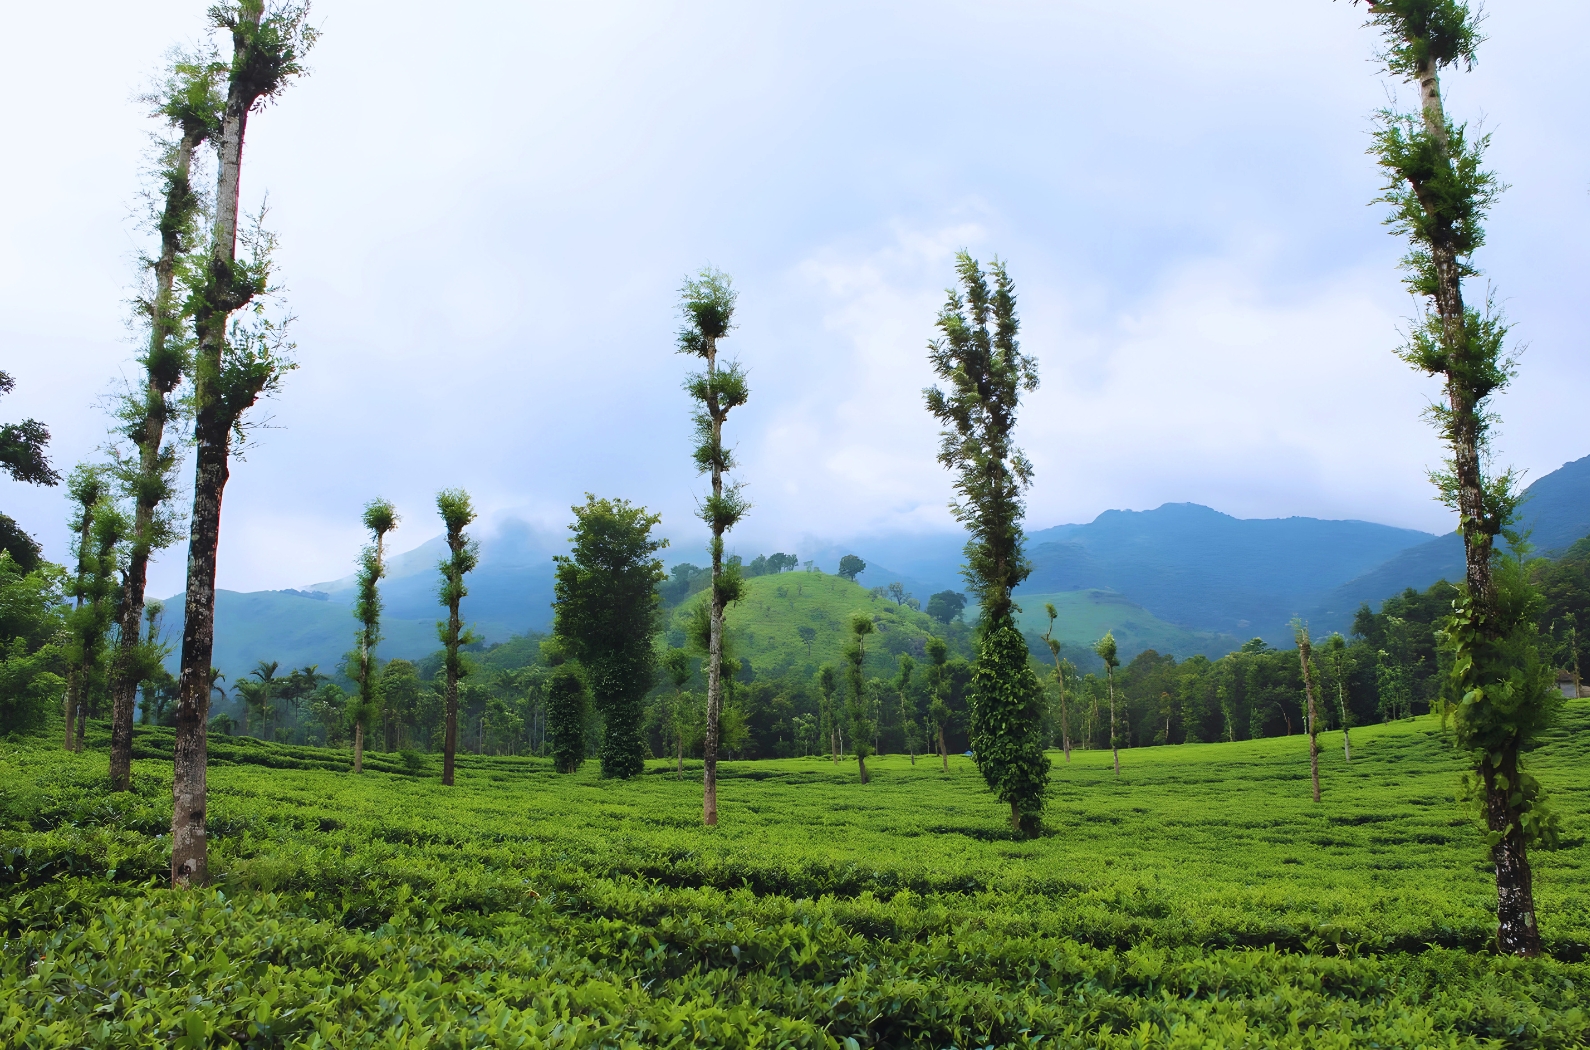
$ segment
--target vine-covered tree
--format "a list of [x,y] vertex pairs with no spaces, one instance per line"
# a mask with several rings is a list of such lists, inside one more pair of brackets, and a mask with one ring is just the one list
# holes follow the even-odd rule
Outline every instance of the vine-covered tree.
[[189,303],[178,295],[178,269],[190,266],[200,231],[203,201],[190,180],[195,153],[220,129],[223,101],[218,88],[225,70],[212,53],[177,57],[159,89],[146,100],[172,134],[160,144],[158,212],[151,217],[160,242],[157,254],[142,261],[150,281],[136,306],[149,332],[142,357],[143,384],[123,397],[118,411],[123,436],[132,443],[133,455],[117,457],[117,474],[124,495],[132,502],[131,534],[118,612],[119,642],[111,670],[112,731],[109,773],[113,791],[130,789],[134,711],[139,683],[149,678],[160,651],[143,643],[141,633],[148,565],[152,553],[173,544],[180,534],[166,504],[173,494],[178,452],[165,430],[179,410],[174,395],[188,366]]
[[718,342],[730,332],[737,296],[727,275],[709,267],[685,282],[680,294],[685,322],[678,335],[678,351],[702,359],[705,368],[688,376],[686,388],[699,405],[693,417],[697,440],[694,457],[699,472],[710,474],[712,491],[701,503],[700,515],[710,529],[711,580],[708,599],[710,634],[707,656],[707,713],[703,747],[704,769],[703,824],[717,825],[717,769],[723,696],[723,610],[741,595],[742,579],[737,565],[725,568],[723,536],[750,509],[738,483],[726,483],[726,476],[734,467],[732,451],[724,444],[722,430],[730,411],[746,402],[749,391],[746,376],[738,361],[719,362]]
[[239,260],[239,197],[244,137],[250,114],[276,97],[302,69],[301,58],[314,41],[315,31],[306,24],[306,6],[266,7],[265,0],[239,0],[210,9],[215,25],[231,35],[233,47],[221,124],[210,252],[189,304],[198,345],[193,359],[194,474],[174,755],[171,879],[174,887],[203,885],[208,879],[205,821],[207,809],[206,727],[210,698],[214,628],[215,578],[222,502],[234,437],[242,425],[244,413],[263,395],[274,388],[290,365],[282,355],[289,350],[281,331],[257,309],[253,326],[232,322],[233,315],[269,289],[271,237],[258,229],[244,239],[253,257]]
[[847,668],[847,719],[851,732],[851,747],[858,761],[860,783],[870,783],[865,760],[873,753],[872,742],[876,726],[870,714],[863,669],[865,660],[865,639],[876,630],[869,616],[860,613],[853,615],[850,624],[852,640],[845,653]]
[[463,626],[460,614],[460,600],[468,594],[463,577],[478,565],[478,546],[463,530],[477,517],[468,495],[463,489],[448,489],[437,494],[436,503],[446,529],[446,541],[450,555],[439,564],[442,577],[438,600],[448,611],[447,619],[437,623],[439,639],[444,646],[443,681],[445,711],[443,769],[442,783],[446,786],[454,786],[455,760],[458,738],[458,682],[469,672],[460,650],[478,639]]
[[1344,736],[1344,760],[1350,763],[1351,759],[1350,736],[1351,717],[1346,700],[1346,684],[1350,672],[1347,642],[1340,633],[1334,633],[1326,640],[1326,663],[1336,687],[1338,702],[1338,715]]
[[929,361],[946,389],[933,386],[924,391],[928,409],[941,424],[939,462],[954,473],[957,498],[949,508],[969,532],[963,572],[981,607],[982,631],[970,698],[972,740],[978,765],[990,787],[1011,807],[1011,825],[1019,836],[1039,833],[1049,769],[1041,741],[1041,690],[1028,664],[1026,644],[1014,621],[1011,593],[1032,570],[1022,553],[1023,492],[1032,480],[1032,465],[1012,440],[1021,393],[1038,387],[1036,361],[1020,352],[1013,285],[1002,261],[992,263],[993,288],[976,260],[964,250],[957,255],[958,288],[951,289],[936,322],[941,335],[929,344]]
[[1112,631],[1108,631],[1095,645],[1095,651],[1105,665],[1109,708],[1109,735],[1115,776],[1119,777],[1120,769],[1117,729],[1117,711],[1114,672],[1120,666],[1117,644]]
[[358,689],[352,707],[354,772],[362,774],[365,737],[371,720],[378,708],[378,683],[373,652],[381,639],[380,620],[382,610],[379,583],[385,574],[384,543],[386,535],[396,528],[400,520],[392,503],[379,497],[366,504],[361,519],[372,540],[361,551],[359,568],[356,575],[356,596],[354,614],[359,626],[356,632],[356,648],[351,655],[349,671]]
[[1521,756],[1549,724],[1561,699],[1554,686],[1554,667],[1541,655],[1536,618],[1539,604],[1517,545],[1511,557],[1498,551],[1496,541],[1509,527],[1519,502],[1514,473],[1489,471],[1492,399],[1516,373],[1516,356],[1507,346],[1508,326],[1488,301],[1481,309],[1465,302],[1464,281],[1479,274],[1471,259],[1484,240],[1483,218],[1502,187],[1482,163],[1489,136],[1471,136],[1466,125],[1454,123],[1445,115],[1439,75],[1445,67],[1472,67],[1480,40],[1476,15],[1462,0],[1387,0],[1369,3],[1370,24],[1382,34],[1386,69],[1418,87],[1418,113],[1384,112],[1373,148],[1387,181],[1380,200],[1392,208],[1388,223],[1412,245],[1403,262],[1408,287],[1427,305],[1398,354],[1411,366],[1443,381],[1443,398],[1429,413],[1449,451],[1445,468],[1431,475],[1443,500],[1457,512],[1465,550],[1465,576],[1444,641],[1452,656],[1445,695],[1454,712],[1457,745],[1471,756],[1484,808],[1498,897],[1498,947],[1508,954],[1534,955],[1541,949],[1527,848],[1531,840],[1551,838],[1553,825],[1535,780],[1524,770]]
[[653,638],[659,624],[660,600],[656,587],[667,577],[657,554],[669,542],[650,533],[661,517],[621,499],[601,499],[587,493],[587,503],[573,507],[571,554],[554,558],[554,633],[583,668],[597,710],[603,718],[603,739],[600,751],[602,776],[628,778],[644,771],[645,745],[642,736],[645,698],[656,677],[657,659]]
[[559,640],[555,637],[542,645],[543,656],[551,670],[547,688],[547,710],[546,743],[553,758],[555,771],[564,775],[576,772],[586,756],[585,728],[587,705],[586,688],[578,667],[567,659]]

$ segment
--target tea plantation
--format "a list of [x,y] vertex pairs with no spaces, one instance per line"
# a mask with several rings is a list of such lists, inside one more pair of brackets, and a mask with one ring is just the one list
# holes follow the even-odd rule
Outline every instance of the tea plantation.
[[434,770],[375,756],[376,770],[354,778],[339,752],[217,740],[210,774],[213,888],[184,894],[164,889],[170,802],[169,735],[142,733],[133,794],[108,794],[104,754],[68,755],[44,740],[0,743],[0,1045],[7,1047],[1033,1046],[1144,1047],[1573,1047],[1590,1038],[1590,702],[1576,701],[1534,764],[1565,824],[1561,847],[1535,851],[1536,889],[1549,956],[1519,961],[1491,954],[1493,886],[1472,814],[1454,798],[1460,765],[1430,718],[1356,730],[1354,762],[1344,764],[1338,733],[1324,738],[1324,804],[1310,803],[1303,737],[1125,751],[1118,783],[1101,751],[1056,761],[1045,836],[1016,842],[969,761],[878,759],[872,785],[857,785],[854,767],[811,758],[725,765],[720,788],[722,826],[699,827],[699,768],[681,781],[659,762],[633,782],[600,782],[594,766],[561,778],[543,760],[464,757],[457,789],[441,788]]

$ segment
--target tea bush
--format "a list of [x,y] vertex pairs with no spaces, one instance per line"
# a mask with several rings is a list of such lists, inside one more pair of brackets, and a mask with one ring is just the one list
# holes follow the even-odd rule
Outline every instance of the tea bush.
[[856,784],[854,767],[813,758],[724,764],[718,829],[699,827],[699,767],[681,780],[660,762],[627,783],[556,774],[540,759],[463,757],[455,790],[396,755],[366,756],[374,770],[355,778],[339,752],[220,740],[211,774],[212,889],[179,894],[164,888],[170,803],[169,734],[141,731],[133,792],[110,795],[102,755],[68,755],[40,739],[0,744],[0,1046],[368,1047],[601,1046],[1575,1047],[1590,1041],[1590,859],[1583,837],[1590,806],[1590,703],[1578,701],[1533,764],[1568,829],[1562,848],[1533,855],[1547,957],[1519,960],[1491,954],[1493,887],[1477,825],[1454,798],[1460,763],[1429,719],[1356,729],[1354,762],[1324,752],[1324,803],[1310,803],[1304,738],[1131,750],[1118,783],[1103,751],[1056,757],[1044,837],[1017,841],[969,761],[874,759],[871,785]]

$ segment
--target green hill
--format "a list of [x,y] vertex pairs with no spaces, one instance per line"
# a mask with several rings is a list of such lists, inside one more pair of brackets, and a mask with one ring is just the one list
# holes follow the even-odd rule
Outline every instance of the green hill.
[[1090,646],[1107,632],[1113,632],[1124,662],[1149,649],[1183,659],[1200,654],[1214,659],[1238,648],[1244,640],[1228,634],[1192,631],[1162,620],[1120,594],[1103,590],[1082,590],[1043,594],[1018,592],[1016,598],[1021,610],[1017,615],[1017,623],[1025,633],[1042,635],[1047,625],[1045,603],[1055,604],[1057,616],[1053,635],[1063,643],[1062,654],[1082,667],[1091,667],[1095,662]]
[[[722,763],[719,827],[701,827],[699,762],[679,780],[665,761],[630,781],[600,780],[596,761],[559,776],[545,759],[460,757],[457,787],[441,787],[434,758],[348,773],[348,752],[226,741],[208,778],[212,891],[168,891],[171,761],[140,757],[130,793],[109,794],[101,725],[87,754],[65,753],[50,736],[0,742],[0,1046],[461,1046],[884,1047],[1081,1046],[1129,1050],[1187,1047],[1582,1047],[1590,1040],[1590,868],[1583,835],[1589,819],[1590,701],[1578,700],[1530,760],[1565,828],[1561,849],[1530,851],[1546,957],[1498,958],[1492,951],[1495,893],[1481,826],[1453,796],[1463,762],[1432,717],[1356,729],[1350,766],[1331,733],[1321,758],[1324,802],[1311,802],[1304,737],[1128,749],[1115,777],[1107,750],[1054,755],[1044,836],[1019,842],[970,761],[874,760],[871,785],[857,784],[854,763],[814,758]],[[169,733],[141,733],[142,754],[160,753]]]
[[[742,599],[728,608],[725,619],[732,657],[749,661],[758,676],[814,672],[825,663],[839,666],[852,637],[849,627],[852,616],[859,613],[873,618],[877,633],[868,638],[866,669],[869,675],[893,675],[901,652],[924,659],[926,639],[936,634],[947,640],[952,655],[971,656],[970,628],[959,622],[946,627],[922,613],[873,594],[867,589],[836,575],[798,571],[747,578]],[[668,632],[670,645],[684,644],[687,624],[707,595],[703,590],[680,604],[669,618]],[[800,636],[800,627],[811,627],[813,634],[809,646]]]

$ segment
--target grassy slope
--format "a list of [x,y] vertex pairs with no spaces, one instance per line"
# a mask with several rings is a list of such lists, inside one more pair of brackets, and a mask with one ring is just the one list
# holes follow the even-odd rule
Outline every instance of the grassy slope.
[[1164,621],[1123,596],[1110,591],[1080,590],[1045,594],[1017,592],[1016,599],[1022,610],[1016,618],[1023,631],[1040,634],[1048,627],[1044,603],[1054,603],[1057,613],[1054,634],[1064,645],[1063,654],[1082,665],[1097,662],[1085,657],[1094,642],[1113,630],[1124,663],[1148,648],[1183,659],[1198,654],[1216,658],[1237,649],[1243,640],[1230,635],[1207,632],[1195,632]]
[[[867,673],[874,675],[893,675],[901,650],[920,657],[927,637],[944,629],[924,614],[872,596],[868,589],[834,575],[798,571],[747,579],[743,599],[727,609],[726,618],[732,655],[750,660],[758,675],[782,674],[789,668],[809,674],[825,663],[841,668],[844,652],[852,637],[848,626],[853,615],[860,613],[874,618],[879,632],[868,638]],[[703,590],[684,602],[673,613],[670,626],[682,627],[707,594]],[[951,654],[971,655],[965,640],[970,633],[960,625],[950,630]],[[796,631],[803,625],[812,625],[817,634],[809,650]]]
[[593,761],[574,777],[557,777],[538,760],[463,758],[458,789],[411,777],[226,765],[213,769],[210,820],[224,898],[152,889],[166,864],[155,836],[170,820],[169,765],[140,762],[133,796],[106,796],[102,755],[68,756],[45,743],[0,746],[0,926],[0,1045],[111,1045],[99,1024],[158,1043],[185,1026],[276,1045],[318,1033],[329,1045],[415,1045],[428,1032],[454,1044],[685,1045],[980,1045],[1018,1041],[1025,1030],[1088,1046],[1578,1046],[1590,1037],[1590,783],[1590,702],[1578,701],[1534,766],[1567,825],[1565,849],[1534,852],[1542,931],[1559,960],[1501,961],[1486,954],[1493,891],[1478,830],[1452,800],[1460,765],[1428,719],[1357,729],[1355,762],[1343,763],[1336,733],[1325,739],[1323,805],[1310,804],[1302,738],[1128,750],[1117,782],[1100,751],[1055,766],[1046,836],[1014,842],[971,765],[878,759],[871,786],[820,758],[724,765],[718,830],[699,827],[699,783],[657,769],[630,783],[599,782]]

